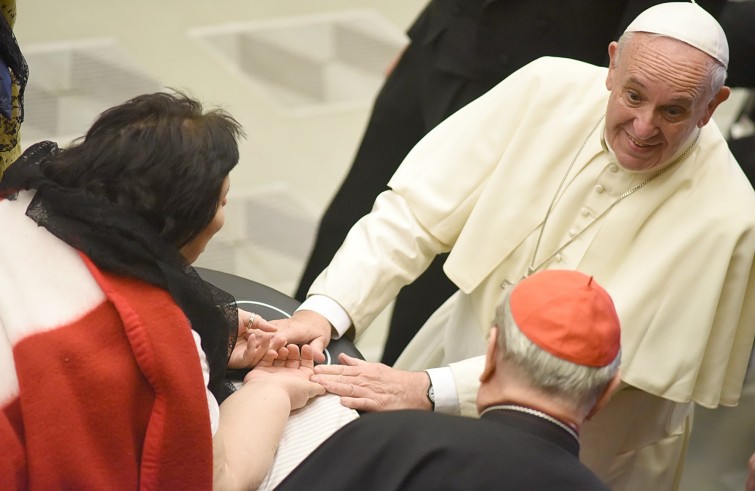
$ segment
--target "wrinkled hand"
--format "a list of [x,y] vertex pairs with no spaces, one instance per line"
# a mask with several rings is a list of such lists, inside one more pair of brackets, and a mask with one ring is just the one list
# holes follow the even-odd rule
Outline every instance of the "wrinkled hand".
[[268,351],[275,352],[286,344],[286,338],[279,333],[275,327],[258,315],[239,309],[238,338],[229,358],[228,367],[233,369],[250,368],[258,364]]
[[293,343],[287,346],[281,347],[276,351],[268,350],[253,370],[248,373],[244,379],[244,383],[273,383],[283,387],[290,397],[292,409],[297,409],[304,406],[310,398],[325,393],[325,389],[320,385],[309,380],[313,374],[314,360],[312,347],[306,345],[301,348]]
[[323,351],[330,341],[332,327],[327,319],[321,315],[313,311],[305,310],[301,310],[295,312],[291,318],[275,320],[270,322],[273,327],[277,329],[279,333],[287,339],[287,342],[302,345],[307,344],[311,345],[314,355],[314,360],[320,363],[325,362],[325,357]]
[[414,372],[398,370],[381,363],[368,362],[340,353],[339,358],[341,365],[319,365],[314,369],[315,375],[310,380],[320,383],[328,392],[341,396],[342,405],[354,409],[364,411],[380,411],[404,409],[416,409],[431,410],[431,405],[426,395],[429,384],[429,376],[424,372]]

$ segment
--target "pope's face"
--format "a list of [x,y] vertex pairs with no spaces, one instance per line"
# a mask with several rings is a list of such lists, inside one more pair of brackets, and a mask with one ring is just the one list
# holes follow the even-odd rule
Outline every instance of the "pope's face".
[[687,144],[693,132],[707,124],[715,109],[728,95],[728,88],[722,89],[715,97],[711,95],[709,68],[711,61],[705,53],[684,43],[665,37],[653,37],[637,32],[619,54],[617,42],[609,45],[610,65],[606,85],[610,93],[606,116],[606,138],[622,167],[629,170],[638,171],[660,168],[667,164],[682,146]]
[[225,219],[225,207],[227,203],[227,196],[230,186],[230,180],[227,175],[223,182],[217,208],[212,221],[195,237],[184,245],[180,250],[183,255],[189,263],[193,263],[198,258],[214,235],[223,227]]

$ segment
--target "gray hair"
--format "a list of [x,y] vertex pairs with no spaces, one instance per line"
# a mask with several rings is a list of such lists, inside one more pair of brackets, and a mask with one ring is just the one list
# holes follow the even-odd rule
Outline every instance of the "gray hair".
[[[712,99],[721,89],[724,85],[727,77],[727,69],[721,62],[710,56],[707,56],[708,60],[708,85],[707,89],[711,91],[706,95]],[[637,32],[631,31],[625,33],[619,38],[615,64],[618,64],[618,60],[621,59],[621,54],[623,50],[632,40]],[[641,33],[651,38],[663,37],[667,37],[660,34],[652,33]]]
[[497,340],[500,359],[516,367],[529,378],[532,387],[552,396],[556,397],[580,411],[589,411],[605,390],[618,371],[621,360],[620,349],[613,361],[605,367],[593,367],[581,365],[561,359],[538,347],[523,334],[517,325],[511,312],[510,303],[511,288],[505,294],[503,300],[496,310],[494,324],[499,327]]

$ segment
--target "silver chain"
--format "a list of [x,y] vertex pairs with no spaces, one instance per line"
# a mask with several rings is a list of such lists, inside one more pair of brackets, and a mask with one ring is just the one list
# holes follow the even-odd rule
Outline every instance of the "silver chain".
[[683,154],[671,163],[658,171],[645,180],[626,191],[621,195],[602,212],[583,228],[558,248],[544,260],[535,267],[535,261],[540,244],[544,233],[545,227],[559,195],[573,166],[586,144],[605,117],[604,113],[591,130],[576,153],[565,173],[559,185],[547,210],[544,218],[540,225],[540,230],[530,265],[527,272],[527,277],[537,271],[555,257],[563,250],[572,243],[602,218],[620,202],[646,185],[653,180],[671,169],[684,160],[689,155],[696,144],[702,131],[699,129],[693,141]]

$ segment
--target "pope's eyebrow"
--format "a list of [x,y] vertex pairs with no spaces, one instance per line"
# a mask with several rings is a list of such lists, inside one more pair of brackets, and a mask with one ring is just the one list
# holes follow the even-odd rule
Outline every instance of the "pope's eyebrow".
[[646,88],[645,84],[640,81],[640,80],[632,76],[630,76],[628,80],[629,83],[640,86],[642,88]]
[[[694,102],[694,97],[688,96],[680,96],[673,98],[669,101],[663,106],[675,105],[679,105],[683,106],[688,107],[692,106]],[[627,85],[634,85],[638,86],[643,89],[647,89],[646,85],[641,81],[633,76],[629,76]]]

